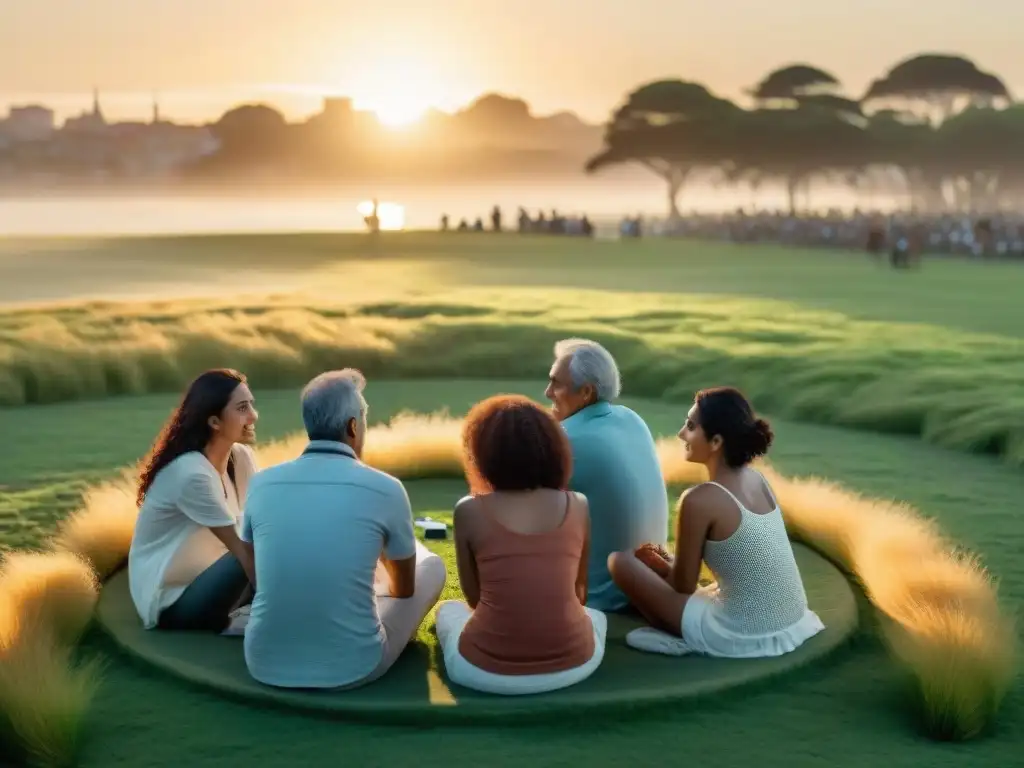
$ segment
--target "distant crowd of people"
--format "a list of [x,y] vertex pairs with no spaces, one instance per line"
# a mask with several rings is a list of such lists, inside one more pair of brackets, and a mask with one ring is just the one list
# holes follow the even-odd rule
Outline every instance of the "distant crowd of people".
[[[549,212],[540,210],[534,218],[523,206],[518,211],[516,231],[520,234],[539,234],[595,237],[595,224],[587,214],[565,216],[554,209]],[[460,220],[454,231],[463,232],[503,232],[503,216],[500,206],[495,206],[491,209],[489,228],[481,217],[476,217],[471,224],[466,217]],[[642,216],[623,216],[618,225],[618,236],[623,239],[638,239],[643,236],[644,226]],[[444,232],[453,231],[451,220],[447,213],[441,216],[440,229]]]
[[[617,232],[619,239],[638,239],[647,235],[749,243],[770,243],[788,245],[866,250],[874,256],[887,258],[893,266],[903,267],[915,265],[923,254],[956,255],[983,258],[1024,258],[1024,214],[1001,214],[989,216],[973,216],[965,214],[942,214],[926,215],[907,212],[884,213],[856,210],[849,214],[840,210],[794,215],[778,211],[747,211],[739,209],[730,213],[692,213],[673,218],[644,222],[641,216],[625,216],[618,221]],[[539,211],[535,218],[523,207],[518,210],[517,232],[524,233],[594,237],[596,224],[586,215],[566,216],[556,211]],[[504,232],[500,206],[493,206],[487,225],[481,216],[471,222],[463,217],[453,229],[448,214],[441,217],[441,231],[478,232]],[[606,235],[612,232],[610,223],[605,224]]]
[[[565,216],[553,208],[548,215],[542,209],[534,219],[523,206],[518,209],[517,230],[520,234],[543,234],[594,237],[594,225],[586,214]],[[491,209],[489,229],[485,224],[482,217],[476,217],[471,224],[468,219],[462,217],[454,230],[460,232],[480,232],[489,231],[499,233],[505,231],[503,227],[503,214],[501,208],[496,205]],[[440,228],[442,232],[452,231],[451,221],[448,213],[441,216]]]
[[981,257],[1024,257],[1024,215],[1001,215],[974,217],[964,214],[919,215],[907,212],[885,214],[855,210],[852,214],[834,210],[821,214],[792,215],[773,211],[747,212],[739,210],[728,214],[690,214],[660,225],[657,234],[748,243],[762,242],[821,247],[840,247],[854,250],[867,249],[873,253],[899,254],[903,251]]

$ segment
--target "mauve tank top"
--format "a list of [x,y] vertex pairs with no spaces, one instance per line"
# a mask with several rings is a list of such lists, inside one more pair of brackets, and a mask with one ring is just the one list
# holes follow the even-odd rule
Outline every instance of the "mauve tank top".
[[482,503],[479,512],[483,519],[478,537],[473,544],[480,589],[479,602],[460,637],[459,651],[468,662],[485,671],[503,675],[526,675],[552,673],[574,668],[588,661],[594,653],[594,638],[591,620],[578,599],[575,588],[585,537],[584,517],[571,503],[566,492],[566,513],[560,526],[548,532],[533,534],[516,533],[500,524]]

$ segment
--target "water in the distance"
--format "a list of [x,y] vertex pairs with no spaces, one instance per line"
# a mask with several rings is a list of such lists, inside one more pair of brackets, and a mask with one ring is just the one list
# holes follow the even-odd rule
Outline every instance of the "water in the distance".
[[[438,253],[429,268],[394,252],[386,265],[378,257],[325,260],[322,253],[286,253],[287,246],[275,240],[266,248],[251,242],[243,246],[253,252],[218,253],[208,244],[161,239],[147,243],[120,239],[121,235],[174,235],[229,233],[365,232],[364,217],[372,210],[367,201],[377,197],[382,229],[436,229],[445,212],[453,229],[463,217],[471,226],[478,215],[489,229],[491,206],[501,206],[506,229],[516,230],[518,206],[525,206],[531,216],[554,209],[565,216],[588,214],[595,223],[598,237],[616,237],[622,215],[664,216],[667,207],[665,189],[656,177],[602,175],[533,183],[422,187],[364,186],[317,192],[282,189],[279,193],[160,195],[152,193],[33,197],[0,197],[0,307],[17,304],[86,299],[130,299],[194,297],[276,292],[323,293],[333,300],[391,296],[396,290],[449,287],[462,278],[492,282],[501,275],[465,276],[465,263],[444,264]],[[733,209],[753,203],[749,190],[708,185],[687,188],[680,202],[682,209]],[[826,188],[815,192],[816,205],[851,205],[849,192]],[[758,205],[780,207],[786,202],[781,192],[759,194]],[[45,241],[34,236],[67,237]]]
[[[495,204],[502,208],[506,227],[514,228],[519,206],[524,206],[533,217],[542,209],[548,216],[553,209],[564,215],[588,215],[595,220],[617,219],[624,215],[664,216],[667,209],[665,186],[655,177],[623,178],[610,174],[531,184],[423,187],[365,186],[334,191],[262,193],[258,195],[225,194],[165,195],[143,192],[134,194],[19,197],[0,197],[0,236],[40,236],[221,233],[260,232],[356,231],[364,228],[362,203],[376,196],[381,202],[401,207],[401,216],[389,209],[389,215],[407,229],[437,229],[442,214],[448,214],[453,229],[463,217],[471,225],[478,215],[489,227],[489,212]],[[780,207],[786,203],[782,192],[764,191],[755,199],[747,189],[704,186],[687,189],[680,200],[680,209],[733,209],[756,202],[759,206]],[[824,189],[815,192],[815,207],[848,206],[855,202],[844,189]]]

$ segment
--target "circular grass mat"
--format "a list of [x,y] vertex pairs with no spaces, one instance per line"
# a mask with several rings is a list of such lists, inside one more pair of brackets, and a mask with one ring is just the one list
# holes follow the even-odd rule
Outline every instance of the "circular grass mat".
[[638,618],[610,614],[605,658],[600,668],[586,681],[566,689],[539,695],[507,697],[478,693],[448,682],[439,648],[413,642],[386,676],[363,688],[342,692],[282,690],[263,685],[250,678],[245,665],[241,638],[200,633],[144,631],[131,601],[126,568],[114,575],[103,589],[97,612],[98,622],[120,647],[137,658],[186,681],[259,706],[276,706],[343,718],[402,724],[515,720],[550,721],[551,716],[593,715],[598,711],[621,714],[627,710],[697,698],[764,681],[821,659],[851,636],[858,624],[858,606],[853,587],[835,566],[805,546],[793,544],[811,605],[827,628],[791,654],[774,658],[744,660],[718,659],[695,656],[673,657],[642,653],[625,646],[625,633],[642,624]]

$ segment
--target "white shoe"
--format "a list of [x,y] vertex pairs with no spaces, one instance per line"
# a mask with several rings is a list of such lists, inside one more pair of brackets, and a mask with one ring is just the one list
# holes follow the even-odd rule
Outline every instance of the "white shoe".
[[650,627],[645,627],[630,631],[626,636],[627,645],[637,650],[652,653],[658,653],[673,656],[680,656],[689,654],[694,652],[683,639]]
[[237,609],[230,614],[231,621],[226,629],[221,632],[223,636],[243,636],[250,617],[251,605],[246,605]]

